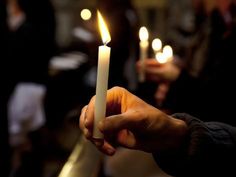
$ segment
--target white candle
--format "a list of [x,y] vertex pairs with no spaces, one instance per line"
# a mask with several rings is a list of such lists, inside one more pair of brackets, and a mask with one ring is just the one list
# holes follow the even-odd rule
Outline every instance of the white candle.
[[103,46],[99,46],[98,63],[97,74],[96,95],[95,106],[94,124],[93,133],[93,138],[99,139],[103,139],[103,135],[98,129],[98,124],[101,120],[105,118],[106,114],[106,100],[108,84],[109,68],[110,58],[110,54],[111,48],[105,45],[111,41],[109,32],[104,20],[103,19],[100,13],[98,11],[98,17],[99,27],[104,45]]
[[147,53],[148,55],[148,48],[149,44],[148,40],[149,36],[148,31],[146,27],[141,27],[139,31],[140,45],[139,43],[140,47],[140,67],[141,65],[139,76],[139,80],[140,82],[144,82],[145,80],[145,59],[148,57]]

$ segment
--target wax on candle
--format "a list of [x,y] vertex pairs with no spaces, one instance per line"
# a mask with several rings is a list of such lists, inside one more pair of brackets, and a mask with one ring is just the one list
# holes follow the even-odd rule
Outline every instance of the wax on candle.
[[104,46],[99,46],[98,62],[97,75],[96,93],[95,108],[94,123],[93,134],[93,138],[99,139],[103,139],[103,135],[98,129],[98,124],[101,120],[105,118],[106,114],[106,100],[108,84],[109,71],[110,55],[111,48],[105,45],[110,42],[111,38],[107,27],[105,22],[102,17],[102,16],[98,10],[98,14],[99,30],[100,30]]
[[139,80],[140,82],[144,82],[145,80],[145,59],[147,58],[149,42],[148,41],[149,35],[148,31],[146,27],[141,27],[139,31],[140,45],[139,43],[140,47],[140,67],[141,65],[139,76]]

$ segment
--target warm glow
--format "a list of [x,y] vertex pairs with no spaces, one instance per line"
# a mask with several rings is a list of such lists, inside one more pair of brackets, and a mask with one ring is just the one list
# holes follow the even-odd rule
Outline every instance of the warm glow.
[[160,52],[156,54],[155,57],[158,62],[162,64],[166,63],[168,61],[168,57],[166,57],[166,55],[164,53]]
[[106,24],[100,12],[98,11],[97,10],[98,20],[98,24],[102,39],[102,40],[105,45],[111,41],[110,33],[109,32]]
[[88,9],[83,9],[80,14],[82,19],[86,21],[90,19],[92,15],[90,10]]
[[160,39],[156,38],[157,39],[154,39],[152,43],[152,47],[154,51],[160,51],[162,47],[162,41]]
[[141,27],[139,31],[139,37],[141,41],[147,41],[149,37],[149,35],[148,31],[146,27]]
[[173,57],[173,51],[171,47],[172,46],[167,45],[163,48],[163,52],[167,58]]

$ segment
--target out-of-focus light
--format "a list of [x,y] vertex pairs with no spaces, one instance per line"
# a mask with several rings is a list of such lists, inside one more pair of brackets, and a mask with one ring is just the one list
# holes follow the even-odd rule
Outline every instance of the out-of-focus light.
[[147,28],[143,26],[143,27],[140,28],[139,33],[139,37],[141,41],[147,41],[149,37],[149,34]]
[[162,48],[162,41],[159,39],[157,38],[153,40],[152,43],[152,47],[155,52],[157,52],[161,50]]
[[158,52],[155,56],[156,60],[161,64],[167,63],[168,59],[168,58],[164,53],[160,52]]
[[167,60],[172,60],[173,58],[173,51],[171,46],[167,45],[163,48],[163,51],[164,55],[169,59]]
[[90,19],[92,15],[91,11],[88,9],[83,9],[80,14],[82,19],[86,21]]

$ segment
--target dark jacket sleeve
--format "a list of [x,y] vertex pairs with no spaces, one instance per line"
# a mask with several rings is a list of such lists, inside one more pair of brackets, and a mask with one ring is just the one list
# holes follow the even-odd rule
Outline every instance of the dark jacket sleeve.
[[189,128],[189,133],[184,145],[178,152],[158,152],[153,154],[156,161],[159,166],[166,172],[171,175],[176,176],[186,177],[203,176],[235,176],[236,174],[235,168],[236,154],[236,128],[229,125],[217,122],[203,122],[198,119],[186,114],[176,114],[172,116],[184,120],[187,124]]

